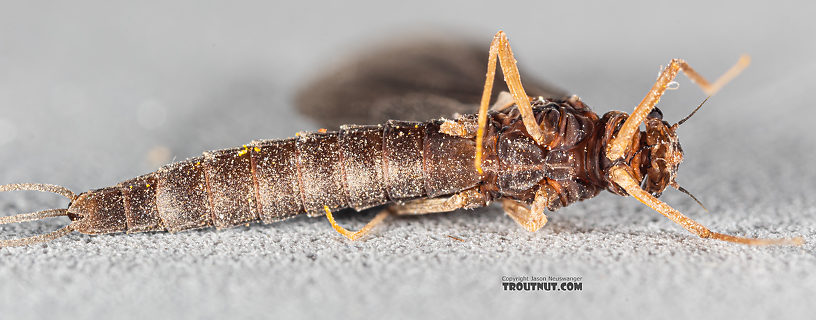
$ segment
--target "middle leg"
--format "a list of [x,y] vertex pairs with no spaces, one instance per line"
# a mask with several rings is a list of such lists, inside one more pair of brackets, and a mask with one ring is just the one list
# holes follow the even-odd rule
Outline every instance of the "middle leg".
[[502,202],[505,213],[520,225],[529,231],[534,232],[544,226],[548,221],[544,210],[548,208],[549,203],[553,197],[553,190],[546,184],[542,184],[536,193],[532,205],[529,207],[515,200],[505,199]]

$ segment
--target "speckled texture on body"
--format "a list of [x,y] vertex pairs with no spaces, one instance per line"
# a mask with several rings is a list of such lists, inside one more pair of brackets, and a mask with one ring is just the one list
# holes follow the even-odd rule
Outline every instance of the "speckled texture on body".
[[[717,232],[758,237],[804,236],[803,247],[756,248],[698,239],[632,199],[606,193],[549,214],[549,223],[536,234],[523,230],[497,208],[389,219],[363,241],[349,242],[336,233],[323,218],[299,217],[268,225],[184,232],[93,236],[74,234],[40,246],[0,249],[0,315],[3,319],[88,318],[309,318],[345,315],[351,318],[411,317],[502,318],[522,317],[585,318],[809,318],[815,312],[811,300],[816,294],[816,168],[816,139],[812,134],[815,43],[811,42],[813,4],[783,2],[731,5],[696,2],[583,4],[579,2],[522,3],[524,18],[506,16],[496,2],[453,4],[435,2],[312,4],[294,2],[239,6],[162,3],[118,5],[97,1],[88,4],[70,3],[57,8],[4,5],[0,13],[0,183],[39,182],[65,185],[77,192],[107,186],[156,170],[164,163],[200,155],[204,151],[240,146],[254,139],[280,139],[319,129],[293,111],[291,98],[297,86],[367,40],[393,37],[408,28],[439,25],[444,34],[464,34],[487,45],[498,28],[507,32],[524,78],[537,75],[577,94],[598,114],[614,109],[630,112],[652,85],[660,64],[682,57],[703,76],[712,77],[727,69],[743,53],[752,54],[752,66],[715,96],[678,132],[685,154],[677,181],[706,203],[708,214],[683,195],[669,190],[661,198]],[[501,276],[582,276],[581,292],[504,292]],[[678,121],[705,97],[681,74],[679,90],[669,91],[660,104],[667,121]],[[68,204],[56,196],[27,192],[0,193],[0,212],[4,215]],[[36,234],[66,224],[63,217],[41,223],[1,226],[0,234]],[[362,226],[372,215],[338,215],[339,223],[352,229]]]

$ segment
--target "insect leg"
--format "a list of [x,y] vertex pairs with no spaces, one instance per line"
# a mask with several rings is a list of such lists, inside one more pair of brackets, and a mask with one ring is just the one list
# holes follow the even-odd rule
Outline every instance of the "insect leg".
[[[477,136],[478,123],[474,123],[470,119],[460,118],[455,121],[453,120],[447,120],[440,126],[440,132],[452,136],[467,138],[473,138]],[[497,99],[490,108],[490,111],[494,111],[499,112],[511,107],[515,104],[513,97],[508,91],[501,91],[498,96]]]
[[481,162],[484,134],[487,122],[487,115],[489,102],[492,91],[492,87],[495,75],[497,58],[501,64],[503,74],[508,87],[521,114],[524,125],[528,132],[538,144],[543,145],[544,134],[534,117],[530,101],[530,97],[525,92],[521,82],[519,72],[506,35],[503,31],[499,31],[494,37],[490,45],[488,66],[483,94],[480,105],[478,120],[479,125],[477,133],[475,163],[478,172],[482,174]]
[[336,223],[330,210],[327,206],[323,206],[327,217],[333,228],[347,238],[351,240],[355,240],[361,237],[370,231],[373,227],[381,222],[390,214],[405,215],[417,215],[438,212],[446,212],[464,208],[473,208],[486,205],[484,196],[474,188],[453,195],[449,197],[429,199],[422,199],[410,201],[402,205],[393,205],[389,206],[384,209],[362,228],[356,232],[352,232],[340,226]]
[[456,120],[445,120],[440,126],[440,132],[452,136],[466,138],[474,138],[476,135],[476,128],[474,123],[468,119],[460,118]]
[[367,233],[375,226],[380,223],[391,214],[391,207],[388,207],[379,212],[376,216],[363,227],[359,230],[355,232],[352,232],[338,225],[334,219],[330,209],[325,205],[324,208],[327,217],[330,223],[335,230],[347,238],[353,241],[361,237]]
[[709,238],[736,243],[756,245],[801,245],[804,241],[801,237],[776,239],[764,239],[740,237],[713,232],[701,224],[687,217],[667,204],[659,200],[647,192],[640,188],[639,184],[629,173],[626,166],[618,165],[611,169],[611,176],[613,180],[630,194],[644,204],[659,212],[674,222],[691,232],[702,238]]
[[535,197],[531,206],[529,207],[517,201],[508,199],[504,199],[502,203],[505,213],[520,225],[529,231],[534,232],[544,226],[548,221],[544,211],[547,207],[549,201],[548,190],[547,186],[542,186],[536,193]]
[[667,68],[662,71],[654,85],[626,121],[625,121],[617,135],[608,146],[606,152],[607,158],[613,161],[622,157],[632,140],[632,137],[640,125],[658,102],[668,86],[675,78],[679,71],[683,71],[690,80],[700,86],[705,93],[710,96],[714,94],[749,65],[750,59],[747,55],[743,55],[734,66],[721,76],[712,84],[691,68],[686,62],[681,59],[673,59]]
[[459,209],[470,209],[485,206],[485,197],[474,188],[460,192],[449,197],[445,197],[428,199],[422,199],[410,201],[402,205],[398,205],[391,207],[394,213],[400,215],[417,215],[440,212],[447,212]]

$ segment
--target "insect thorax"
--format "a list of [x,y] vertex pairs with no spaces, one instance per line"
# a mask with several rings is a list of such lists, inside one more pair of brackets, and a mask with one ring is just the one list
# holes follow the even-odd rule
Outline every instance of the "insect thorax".
[[593,137],[598,120],[598,116],[577,99],[573,101],[551,101],[539,99],[533,102],[534,112],[537,121],[544,132],[546,145],[537,145],[525,128],[520,113],[515,107],[491,114],[485,147],[485,164],[488,185],[492,186],[494,196],[514,199],[529,203],[540,188],[552,188],[553,198],[549,203],[548,208],[553,210],[577,201],[594,197],[602,189],[587,170],[588,157],[592,149]]
[[[548,188],[554,192],[548,207],[551,211],[581,200],[594,197],[603,189],[621,195],[626,195],[625,191],[609,180],[609,170],[614,163],[605,157],[606,147],[629,115],[616,111],[609,112],[600,118],[578,99],[552,101],[539,99],[533,103],[535,117],[545,135],[545,145],[537,145],[525,128],[519,112],[515,107],[491,114],[485,144],[485,187],[491,194],[493,198],[504,197],[531,203],[536,192],[541,188]],[[660,193],[673,179],[682,156],[674,130],[661,120],[650,116],[647,122],[647,131],[637,133],[622,160],[632,168],[632,174],[646,185],[647,191]]]

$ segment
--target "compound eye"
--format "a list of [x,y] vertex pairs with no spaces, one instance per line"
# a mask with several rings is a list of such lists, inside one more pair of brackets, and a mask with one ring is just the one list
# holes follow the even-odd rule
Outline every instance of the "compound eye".
[[663,119],[663,114],[661,110],[658,108],[656,107],[648,114],[647,118],[653,118],[661,120]]

